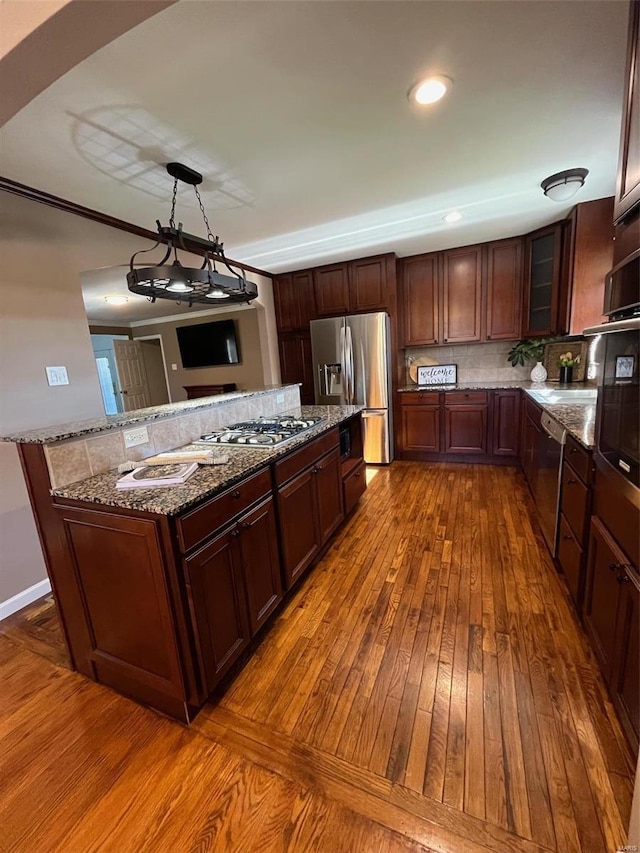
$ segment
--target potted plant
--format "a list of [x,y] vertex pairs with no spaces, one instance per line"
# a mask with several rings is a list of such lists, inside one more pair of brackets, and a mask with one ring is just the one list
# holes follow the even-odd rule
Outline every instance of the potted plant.
[[544,382],[547,377],[547,372],[542,363],[545,345],[553,339],[545,338],[538,338],[536,339],[524,339],[519,341],[509,352],[507,358],[513,367],[526,365],[524,364],[531,361],[537,362],[530,373],[532,382]]
[[571,351],[569,351],[560,355],[558,361],[560,369],[559,374],[559,381],[562,383],[567,383],[572,381],[573,375],[573,366],[580,364],[580,355],[574,356]]

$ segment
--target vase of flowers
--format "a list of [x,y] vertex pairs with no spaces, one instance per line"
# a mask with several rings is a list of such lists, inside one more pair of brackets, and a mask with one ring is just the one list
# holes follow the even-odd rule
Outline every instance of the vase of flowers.
[[573,356],[572,352],[569,351],[559,356],[559,379],[560,383],[568,383],[572,381],[573,377],[573,368],[580,363],[580,355]]
[[535,365],[531,371],[530,377],[533,382],[544,382],[547,377],[547,372],[542,362],[545,345],[554,339],[544,338],[539,338],[535,339],[525,339],[518,342],[509,352],[507,358],[513,367],[522,366],[527,362],[534,361]]

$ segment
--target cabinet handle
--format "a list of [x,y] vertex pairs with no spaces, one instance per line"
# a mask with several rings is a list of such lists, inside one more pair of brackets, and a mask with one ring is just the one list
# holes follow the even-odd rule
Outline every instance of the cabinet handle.
[[569,478],[568,481],[568,485],[572,485],[577,483],[577,480],[574,478]]
[[317,466],[315,470],[316,470],[316,474],[317,473],[321,471],[322,471],[324,466]]
[[241,495],[240,491],[236,490],[231,493],[232,498],[237,499],[238,499],[242,496]]
[[612,572],[620,570],[624,569],[622,568],[624,567],[619,564],[611,563],[608,568]]
[[437,344],[438,343],[438,339],[436,337],[433,342],[435,343],[433,344]]
[[491,340],[491,335],[487,335],[487,340]]
[[621,584],[630,582],[630,579],[626,573],[625,574],[621,574],[617,576],[617,582]]
[[240,524],[242,529],[248,529],[252,526],[250,522],[245,521]]
[[444,340],[442,341],[447,342],[448,340],[448,338],[446,337],[442,339]]
[[578,449],[574,447],[571,447],[570,452],[572,454],[574,454],[578,452]]
[[231,531],[231,536],[237,537],[238,535],[239,537],[240,532],[236,527],[235,529]]
[[572,537],[568,534],[564,534],[562,538],[564,539],[562,540],[567,540],[567,541],[572,539]]

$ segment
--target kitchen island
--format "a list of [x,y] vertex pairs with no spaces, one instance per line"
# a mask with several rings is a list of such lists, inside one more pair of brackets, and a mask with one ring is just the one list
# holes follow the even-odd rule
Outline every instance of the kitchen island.
[[[189,722],[225,677],[247,657],[254,642],[296,583],[321,554],[364,490],[360,408],[352,406],[300,407],[297,385],[248,394],[228,395],[157,408],[146,417],[137,412],[106,423],[83,422],[6,437],[17,442],[45,557],[73,666],[84,675],[184,722]],[[96,466],[114,462],[116,451],[129,455],[138,448],[125,448],[120,431],[132,423],[148,423],[150,446],[144,455],[190,444],[201,432],[250,416],[285,414],[323,419],[279,448],[223,447],[228,463],[199,469],[184,484],[167,488],[118,491],[113,465],[88,477],[77,477],[83,459]],[[341,433],[348,433],[347,452],[341,451]]]

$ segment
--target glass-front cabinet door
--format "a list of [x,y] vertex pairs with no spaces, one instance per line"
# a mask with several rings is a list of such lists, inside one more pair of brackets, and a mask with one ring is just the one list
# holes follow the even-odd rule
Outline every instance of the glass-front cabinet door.
[[526,245],[524,324],[523,338],[553,335],[558,332],[557,324],[560,280],[562,237],[561,225],[557,224],[529,235]]

